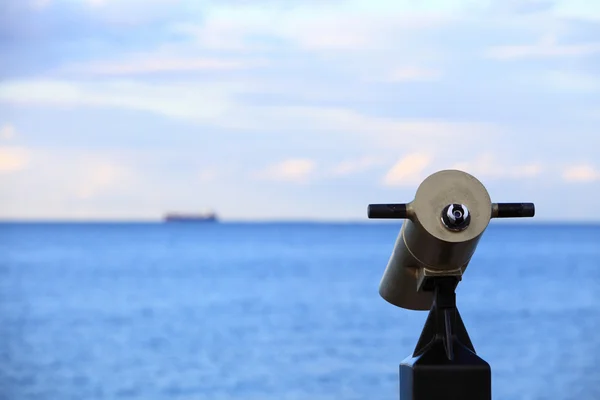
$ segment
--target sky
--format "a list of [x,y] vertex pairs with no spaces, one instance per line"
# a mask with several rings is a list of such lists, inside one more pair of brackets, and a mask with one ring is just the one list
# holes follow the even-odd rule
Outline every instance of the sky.
[[411,202],[419,183],[432,172],[456,167],[481,179],[495,202],[536,202],[536,221],[600,221],[600,2],[592,0],[435,1],[369,0],[0,0],[0,219],[159,219],[165,211],[193,212],[211,208],[226,220],[304,219],[365,221],[367,203]]

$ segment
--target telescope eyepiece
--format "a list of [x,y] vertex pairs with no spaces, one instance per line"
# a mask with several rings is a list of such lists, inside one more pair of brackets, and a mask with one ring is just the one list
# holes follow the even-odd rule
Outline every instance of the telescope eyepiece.
[[471,217],[468,209],[464,204],[448,204],[442,211],[441,220],[445,228],[451,231],[456,232],[462,231],[468,227],[470,223]]

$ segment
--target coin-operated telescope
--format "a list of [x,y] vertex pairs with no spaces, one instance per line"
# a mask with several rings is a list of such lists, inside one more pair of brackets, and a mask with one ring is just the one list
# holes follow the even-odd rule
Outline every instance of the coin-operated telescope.
[[534,203],[492,203],[486,188],[473,176],[459,170],[444,170],[431,175],[421,183],[412,202],[404,204],[373,204],[368,207],[368,218],[405,219],[380,284],[379,293],[387,302],[402,308],[414,310],[430,310],[426,323],[413,354],[400,364],[400,400],[491,400],[491,370],[489,364],[477,355],[456,306],[455,290],[476,249],[478,243],[492,218],[533,217],[535,212]]

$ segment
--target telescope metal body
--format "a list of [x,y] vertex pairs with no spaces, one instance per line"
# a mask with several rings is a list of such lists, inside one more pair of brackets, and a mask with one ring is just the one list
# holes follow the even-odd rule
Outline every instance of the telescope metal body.
[[[418,188],[414,200],[406,204],[370,205],[368,210],[369,218],[401,218],[405,219],[380,284],[379,293],[387,302],[402,308],[414,310],[429,310],[433,301],[433,291],[424,289],[431,277],[456,276],[460,280],[468,265],[486,228],[492,218],[533,216],[534,208],[532,203],[493,203],[484,185],[474,177],[464,172],[456,170],[445,170],[436,173],[425,179]],[[458,212],[463,219],[463,225],[452,226],[448,211]]]
[[455,291],[474,253],[481,238],[492,218],[534,217],[535,209],[533,203],[493,203],[484,185],[473,176],[459,170],[444,170],[427,177],[418,188],[414,200],[408,203],[384,204],[373,204],[368,207],[368,218],[405,219],[380,283],[379,293],[389,303],[402,308],[414,310],[431,310],[414,353],[400,364],[400,400],[491,400],[491,370],[489,364],[477,355],[456,306]]

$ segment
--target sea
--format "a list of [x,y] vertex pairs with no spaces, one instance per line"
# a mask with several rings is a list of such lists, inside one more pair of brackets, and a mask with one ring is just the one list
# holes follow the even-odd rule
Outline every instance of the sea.
[[[400,223],[223,223],[196,224],[124,223],[0,223],[0,400],[89,400],[112,399],[151,400],[374,400],[399,399],[398,365],[413,352],[428,312],[399,309],[378,295],[378,286],[400,228]],[[457,290],[457,304],[477,353],[491,365],[494,400],[600,400],[600,225],[514,223],[491,222]]]

